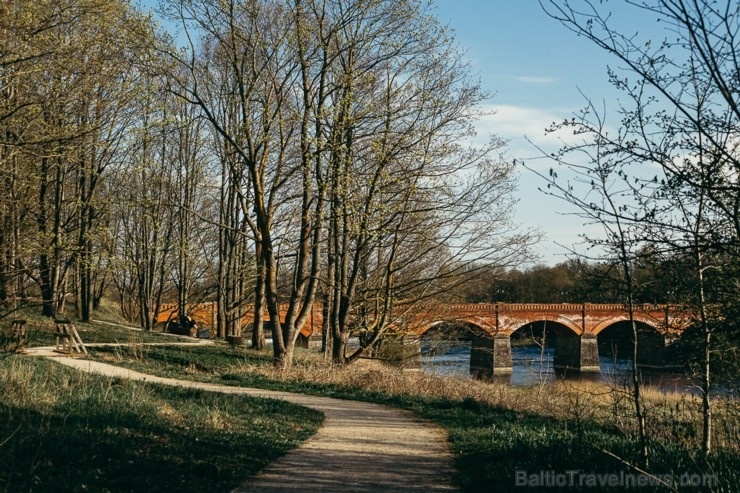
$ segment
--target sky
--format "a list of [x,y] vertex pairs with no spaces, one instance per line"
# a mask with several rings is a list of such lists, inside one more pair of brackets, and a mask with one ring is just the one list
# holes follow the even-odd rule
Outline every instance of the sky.
[[[546,137],[544,129],[554,122],[571,117],[586,104],[585,96],[600,103],[604,100],[608,108],[615,103],[616,94],[607,81],[607,67],[620,68],[617,61],[585,39],[576,35],[544,12],[537,0],[435,0],[438,20],[454,29],[456,39],[467,55],[484,89],[494,95],[488,103],[497,113],[477,124],[479,135],[495,134],[508,140],[508,155],[546,173],[555,163],[543,155],[528,139],[551,152],[558,147],[554,136]],[[600,234],[601,230],[596,225],[584,225],[584,220],[573,215],[576,210],[572,205],[538,191],[545,183],[532,172],[520,167],[518,177],[518,204],[514,214],[515,221],[523,226],[541,230],[542,242],[535,247],[541,263],[552,265],[570,258],[569,249],[585,252],[586,248],[579,235],[587,230],[590,234]],[[603,2],[613,12],[615,21],[646,36],[663,36],[654,20],[635,10],[625,10],[623,1]]]

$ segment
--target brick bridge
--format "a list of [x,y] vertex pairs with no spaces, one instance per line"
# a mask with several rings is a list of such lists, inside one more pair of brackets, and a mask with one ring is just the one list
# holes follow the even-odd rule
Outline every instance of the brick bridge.
[[[574,372],[599,372],[598,335],[606,330],[613,327],[631,336],[628,310],[621,304],[445,304],[417,307],[405,317],[406,334],[399,339],[406,348],[401,352],[407,356],[414,354],[414,346],[418,346],[418,337],[436,325],[452,322],[472,327],[471,358],[470,368],[473,375],[486,376],[512,372],[511,335],[530,326],[547,327],[547,338],[554,348],[554,365],[556,369]],[[633,312],[638,329],[638,364],[647,367],[664,367],[666,346],[678,338],[691,323],[691,315],[676,305],[638,305]],[[417,364],[407,362],[406,367]]]
[[[498,303],[494,304],[441,304],[413,307],[397,318],[399,332],[388,334],[382,344],[381,357],[394,360],[407,367],[421,367],[420,337],[431,328],[446,323],[464,324],[472,329],[470,373],[481,376],[511,373],[512,369],[511,336],[518,331],[535,326],[547,328],[547,339],[554,348],[554,365],[556,369],[574,372],[599,372],[598,335],[607,329],[614,328],[623,332],[626,337],[631,336],[631,329],[626,323],[630,318],[624,304],[578,304]],[[638,364],[649,367],[662,367],[665,363],[665,350],[691,323],[692,315],[677,305],[651,304],[635,306],[634,317],[638,327]],[[217,307],[215,303],[204,303],[190,307],[189,311],[202,327],[215,327]],[[315,304],[309,323],[302,329],[299,344],[307,346],[308,340],[320,334],[322,321],[320,304]],[[163,305],[158,322],[177,319],[177,304]],[[247,307],[243,323],[244,327],[251,325],[251,313]]]

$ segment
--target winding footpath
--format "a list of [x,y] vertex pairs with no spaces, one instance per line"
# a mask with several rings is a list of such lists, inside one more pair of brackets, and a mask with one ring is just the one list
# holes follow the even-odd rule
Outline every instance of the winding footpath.
[[49,358],[61,364],[92,373],[158,384],[283,400],[320,411],[326,416],[323,425],[315,435],[231,492],[234,493],[276,493],[319,492],[323,493],[438,492],[456,492],[451,483],[454,470],[445,431],[429,422],[422,421],[412,413],[383,405],[302,394],[204,383],[154,376],[100,362],[63,356],[49,348],[34,348],[27,351],[29,355]]

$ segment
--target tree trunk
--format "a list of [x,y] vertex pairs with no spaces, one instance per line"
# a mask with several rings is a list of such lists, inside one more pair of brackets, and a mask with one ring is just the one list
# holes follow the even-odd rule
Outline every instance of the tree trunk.
[[252,348],[258,350],[264,349],[266,343],[264,329],[264,315],[265,293],[265,274],[264,261],[261,254],[261,247],[258,240],[256,246],[257,276],[255,284],[255,292],[254,311],[252,333]]
[[702,371],[701,380],[702,402],[702,451],[705,457],[709,456],[712,450],[712,409],[710,397],[711,385],[711,354],[712,332],[709,322],[706,307],[704,284],[704,263],[702,259],[702,255],[697,245],[695,245],[695,257],[697,269],[698,281],[698,297],[700,312],[700,322],[702,334]]

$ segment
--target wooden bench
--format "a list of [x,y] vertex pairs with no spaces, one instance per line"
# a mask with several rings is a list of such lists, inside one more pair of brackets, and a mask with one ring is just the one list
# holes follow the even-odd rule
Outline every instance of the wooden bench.
[[59,319],[55,321],[56,327],[56,351],[69,355],[80,354],[88,354],[87,350],[82,341],[74,325],[68,319]]

